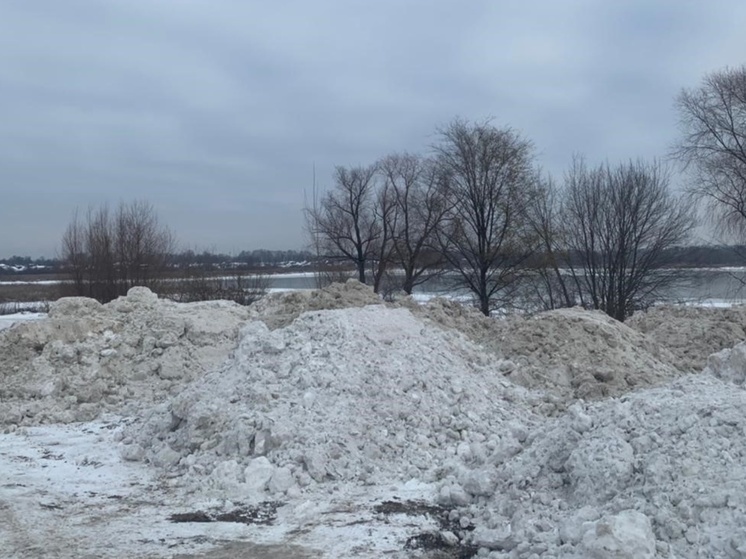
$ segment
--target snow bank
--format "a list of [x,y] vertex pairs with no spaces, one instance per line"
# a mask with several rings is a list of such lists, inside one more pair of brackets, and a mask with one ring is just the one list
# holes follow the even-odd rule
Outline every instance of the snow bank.
[[599,311],[587,311],[577,308],[541,312],[533,317],[515,316],[495,321],[493,343],[504,356],[523,366],[509,375],[510,379],[524,386],[549,389],[565,395],[569,398],[595,399],[621,395],[631,390],[660,383],[681,375],[673,365],[675,359],[672,354],[650,339]]
[[[151,462],[169,476],[181,475],[185,486],[245,500],[294,499],[354,485],[379,486],[411,479],[434,484],[436,503],[455,508],[450,516],[464,529],[452,536],[494,558],[558,557],[565,558],[741,557],[746,549],[746,469],[739,464],[746,452],[746,392],[707,374],[682,377],[667,361],[671,356],[637,332],[602,315],[574,309],[544,313],[533,318],[510,319],[484,328],[484,333],[503,332],[489,352],[460,333],[415,316],[409,309],[376,306],[304,313],[287,326],[271,330],[258,320],[244,326],[235,355],[221,368],[203,376],[122,434],[124,456]],[[578,368],[567,368],[568,384],[542,382],[550,391],[529,392],[506,381],[502,374],[522,358],[524,367],[555,372],[574,360]],[[559,416],[553,391],[568,388],[594,396],[621,395],[592,403],[577,401]],[[592,391],[576,380],[600,370]],[[470,321],[453,308],[454,320]]]
[[654,385],[676,377],[682,373],[674,367],[676,357],[656,342],[599,311],[586,311],[578,308],[549,311],[530,316],[514,315],[499,319],[488,319],[475,309],[462,306],[450,301],[438,299],[413,312],[446,329],[457,329],[488,350],[504,359],[503,372],[513,382],[531,388],[548,390],[565,401],[576,399],[594,399],[620,395],[637,388]]
[[82,298],[63,299],[51,307],[49,318],[0,331],[0,420],[10,432],[18,425],[86,420],[108,409],[124,416],[116,436],[124,460],[151,464],[165,482],[192,498],[252,502],[270,500],[291,503],[286,514],[299,523],[323,494],[336,507],[371,488],[406,487],[431,490],[432,502],[451,508],[449,529],[438,537],[480,548],[480,555],[498,559],[746,557],[746,390],[746,343],[711,355],[704,374],[682,375],[705,360],[704,353],[745,340],[741,309],[656,309],[632,321],[644,334],[596,312],[569,309],[495,320],[443,299],[419,306],[406,299],[397,306],[384,305],[369,289],[353,281],[320,291],[272,295],[248,309],[224,302],[181,304],[161,300],[143,288],[105,306]]
[[[484,344],[492,339],[495,320],[488,318],[472,305],[465,305],[451,299],[440,297],[429,300],[424,304],[418,303],[414,297],[399,299],[398,304],[410,309],[416,316],[432,322],[447,331],[454,330],[460,331],[473,341],[480,344]],[[497,349],[493,346],[487,349]]]
[[[144,457],[169,471],[186,471],[221,488],[230,487],[248,498],[259,490],[290,494],[312,483],[332,482],[379,483],[412,478],[432,482],[448,474],[450,461],[481,459],[511,450],[537,420],[532,408],[540,409],[544,400],[502,379],[500,361],[468,341],[463,335],[423,324],[407,310],[372,306],[368,307],[305,313],[285,328],[270,331],[262,322],[250,322],[243,330],[234,359],[223,368],[203,376],[168,403],[159,407],[143,424],[129,429],[124,452]],[[462,502],[467,496],[454,495],[453,501]]]
[[41,423],[83,421],[93,419],[104,409],[120,411],[128,405],[134,407],[163,398],[197,375],[218,365],[236,345],[239,327],[248,316],[247,308],[225,302],[179,304],[160,299],[146,288],[133,288],[127,295],[105,305],[88,298],[64,298],[51,305],[48,319],[24,323],[0,332],[0,397],[4,404],[0,410],[0,424],[23,425]]
[[304,312],[316,310],[323,310],[340,309],[370,305],[383,304],[382,299],[369,287],[351,278],[344,283],[334,283],[322,289],[285,292],[271,292],[251,306],[251,317],[262,321],[271,329],[279,328],[289,324]]
[[675,365],[683,371],[700,371],[705,367],[708,356],[713,353],[733,346],[746,339],[746,306],[735,306],[728,308],[706,308],[686,306],[655,306],[645,312],[633,315],[627,323],[631,327],[643,333],[671,351],[676,357]]
[[562,416],[534,430],[516,456],[492,468],[494,490],[460,513],[476,526],[474,541],[495,551],[490,557],[529,557],[532,553],[556,557],[743,557],[746,552],[746,467],[742,464],[746,451],[746,392],[707,375],[685,377],[663,387],[638,391],[621,398],[592,404],[576,403]]

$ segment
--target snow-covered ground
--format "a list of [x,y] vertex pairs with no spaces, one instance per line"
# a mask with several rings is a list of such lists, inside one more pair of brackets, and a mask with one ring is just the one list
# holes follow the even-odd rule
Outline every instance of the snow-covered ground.
[[17,312],[19,313],[0,315],[0,330],[11,327],[15,324],[22,322],[40,319],[46,317],[46,313]]
[[737,298],[729,299],[706,298],[702,299],[697,299],[683,302],[685,305],[697,307],[722,308],[728,308],[737,305],[742,305],[746,303],[746,299],[735,299]]
[[382,302],[364,286],[350,282],[318,291],[275,293],[248,309],[224,302],[176,304],[140,288],[107,305],[76,297],[52,304],[48,318],[21,322],[0,332],[0,558],[299,558],[462,557],[527,559],[746,557],[746,390],[746,307],[656,307],[622,325],[599,313],[574,309],[490,319],[451,300]]
[[[108,415],[92,422],[31,427],[0,435],[0,470],[3,476],[0,491],[0,558],[115,558],[215,556],[225,548],[227,557],[283,558],[328,557],[383,557],[399,550],[415,525],[425,529],[437,528],[437,520],[425,515],[385,514],[377,510],[382,503],[420,500],[432,494],[432,488],[422,483],[392,484],[382,487],[343,487],[334,492],[325,490],[305,495],[303,499],[272,505],[249,505],[227,495],[215,496],[196,492],[180,479],[160,476],[158,471],[147,464],[123,460],[117,435],[132,419]],[[179,517],[202,512],[202,521],[173,521]],[[233,514],[229,520],[204,521],[207,515]]]

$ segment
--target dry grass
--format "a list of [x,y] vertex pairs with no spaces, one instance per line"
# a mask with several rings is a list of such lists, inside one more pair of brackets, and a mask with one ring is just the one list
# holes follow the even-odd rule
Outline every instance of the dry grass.
[[[184,302],[217,299],[233,300],[241,304],[249,304],[264,294],[269,284],[267,276],[242,272],[227,273],[223,271],[206,272],[190,270],[185,270],[169,274],[154,290],[161,296]],[[39,303],[38,307],[43,308],[51,302],[63,297],[76,295],[74,287],[66,276],[47,274],[43,275],[0,275],[0,314],[7,314],[28,308],[28,305],[17,305],[21,303]]]
[[[4,284],[0,284],[0,304],[33,302],[47,302],[56,300],[60,297],[66,295],[63,291],[65,284],[51,284],[34,282],[36,283]],[[14,278],[12,281],[19,281]]]

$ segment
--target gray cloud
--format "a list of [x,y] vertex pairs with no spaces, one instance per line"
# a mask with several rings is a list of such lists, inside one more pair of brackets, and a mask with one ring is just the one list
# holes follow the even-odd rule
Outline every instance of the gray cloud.
[[590,0],[527,2],[378,1],[273,2],[217,0],[39,0],[4,4],[0,26],[0,254],[54,255],[60,235],[76,206],[141,198],[150,199],[186,247],[233,251],[257,247],[280,248],[302,247],[303,190],[310,188],[314,163],[320,185],[328,185],[333,165],[367,163],[392,150],[426,151],[436,127],[456,116],[478,119],[490,116],[523,132],[535,142],[541,165],[559,175],[575,151],[595,160],[663,156],[677,134],[673,100],[680,88],[695,85],[707,71],[742,63],[745,6],[737,0],[670,0],[615,3]]

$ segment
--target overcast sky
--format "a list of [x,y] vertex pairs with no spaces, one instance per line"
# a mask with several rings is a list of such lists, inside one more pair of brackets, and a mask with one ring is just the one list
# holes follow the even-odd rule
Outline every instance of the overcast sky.
[[436,128],[457,116],[472,119],[494,118],[494,124],[513,126],[536,144],[538,164],[560,176],[575,152],[584,153],[591,162],[665,156],[677,133],[673,100],[682,87],[694,87],[707,72],[746,63],[746,3],[741,0],[468,0],[297,0],[4,0],[0,9],[0,255],[54,256],[62,233],[76,207],[141,199],[150,200],[185,248],[234,252],[255,248],[303,248],[302,213],[304,191],[311,188],[314,162],[319,186],[329,187],[333,165],[367,164],[392,151],[427,152]]

